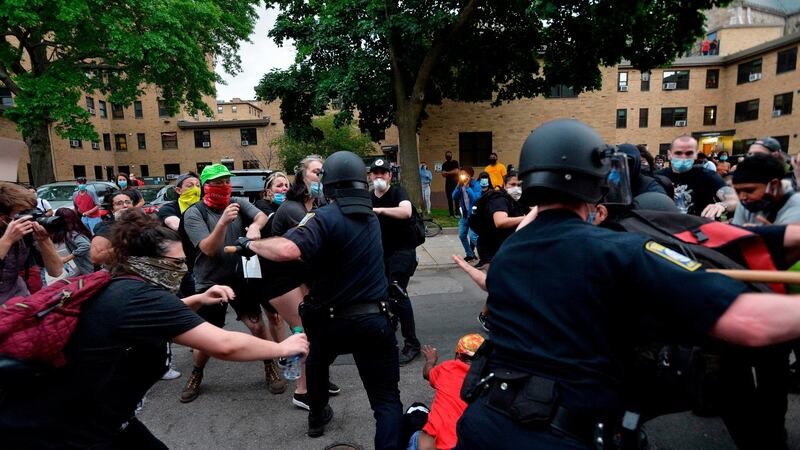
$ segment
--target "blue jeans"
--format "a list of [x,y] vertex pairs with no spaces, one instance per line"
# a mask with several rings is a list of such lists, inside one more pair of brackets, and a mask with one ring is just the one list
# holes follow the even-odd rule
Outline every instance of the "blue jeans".
[[81,220],[83,224],[87,227],[92,235],[94,235],[94,227],[102,220],[100,216],[96,217],[97,218],[92,218],[84,216],[85,217],[81,217]]
[[468,219],[462,215],[462,216],[459,220],[459,238],[465,251],[467,257],[475,257],[474,251],[476,247],[478,238],[477,234],[468,227]]

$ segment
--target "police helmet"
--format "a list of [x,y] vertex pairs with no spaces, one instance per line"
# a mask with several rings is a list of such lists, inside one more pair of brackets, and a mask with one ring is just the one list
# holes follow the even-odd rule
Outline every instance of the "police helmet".
[[607,177],[611,169],[608,157],[613,151],[612,147],[608,146],[594,129],[580,121],[561,119],[545,123],[533,131],[522,146],[519,168],[519,178],[524,186],[522,201],[529,205],[536,205],[561,195],[587,202],[596,203],[601,199],[605,191]]
[[366,178],[366,166],[360,157],[349,151],[338,151],[326,159],[323,165],[321,179],[325,196],[336,200],[345,215],[356,214],[372,214],[372,205]]

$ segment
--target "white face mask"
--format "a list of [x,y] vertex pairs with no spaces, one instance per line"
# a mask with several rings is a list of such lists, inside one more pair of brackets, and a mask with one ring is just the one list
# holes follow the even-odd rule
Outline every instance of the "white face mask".
[[376,178],[373,182],[375,189],[382,192],[386,190],[387,188],[387,183],[384,179],[378,178]]
[[522,192],[522,188],[520,187],[511,187],[507,189],[507,193],[515,200],[519,200],[521,197]]

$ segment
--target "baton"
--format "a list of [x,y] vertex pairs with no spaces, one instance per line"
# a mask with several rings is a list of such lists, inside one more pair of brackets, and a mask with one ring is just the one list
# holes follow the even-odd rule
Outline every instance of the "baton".
[[238,246],[225,246],[223,250],[224,250],[224,253],[233,254],[238,253],[240,249],[240,247]]
[[754,270],[740,270],[718,269],[708,269],[707,272],[714,273],[718,273],[740,281],[751,282],[793,284],[800,284],[800,272],[780,271]]

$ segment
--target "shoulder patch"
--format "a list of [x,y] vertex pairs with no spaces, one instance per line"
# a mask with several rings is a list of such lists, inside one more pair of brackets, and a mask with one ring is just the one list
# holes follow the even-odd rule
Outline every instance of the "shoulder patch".
[[695,271],[702,266],[700,263],[684,255],[653,241],[648,241],[645,245],[646,250],[663,258],[672,263],[689,271]]
[[315,213],[313,212],[309,212],[311,213],[307,213],[303,219],[299,222],[298,226],[304,226],[309,220],[315,216]]

